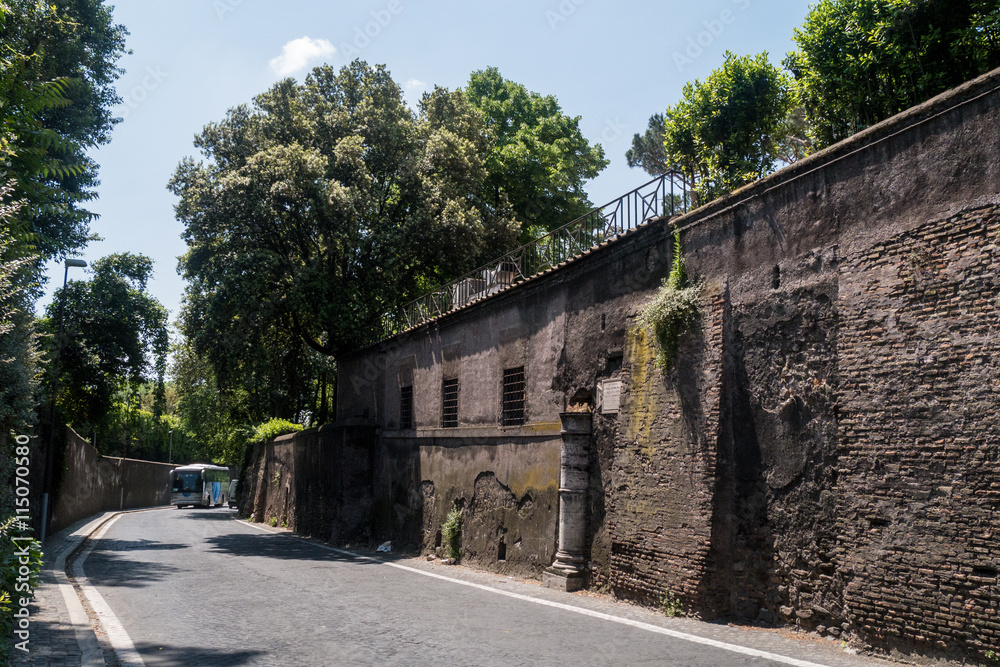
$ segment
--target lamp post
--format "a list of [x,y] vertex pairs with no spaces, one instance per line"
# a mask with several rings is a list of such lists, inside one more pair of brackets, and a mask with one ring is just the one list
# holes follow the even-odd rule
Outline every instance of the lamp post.
[[172,463],[172,446],[173,432],[172,428],[169,432],[169,440],[168,459],[168,463]]
[[50,495],[52,483],[52,471],[54,460],[53,452],[56,426],[55,422],[56,414],[56,398],[59,380],[59,363],[63,340],[64,322],[64,311],[69,268],[87,268],[87,262],[79,259],[65,259],[64,268],[63,298],[60,300],[58,316],[58,330],[56,342],[56,349],[53,362],[53,378],[51,390],[50,411],[48,442],[45,453],[44,462],[44,476],[39,541],[44,543],[46,537],[49,514]]

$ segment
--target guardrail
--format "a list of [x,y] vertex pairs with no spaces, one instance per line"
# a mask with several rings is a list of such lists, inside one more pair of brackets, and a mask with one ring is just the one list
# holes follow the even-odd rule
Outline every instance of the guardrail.
[[397,313],[385,316],[364,344],[370,345],[497,293],[569,261],[602,244],[657,218],[689,211],[691,195],[687,182],[679,172],[669,172],[567,224],[476,269],[401,307]]

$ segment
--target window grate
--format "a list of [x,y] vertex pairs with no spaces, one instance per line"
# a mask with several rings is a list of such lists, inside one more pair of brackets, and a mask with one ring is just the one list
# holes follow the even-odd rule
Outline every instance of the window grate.
[[405,386],[400,388],[400,429],[408,430],[413,428],[413,386]]
[[525,424],[525,379],[524,366],[505,370],[503,376],[501,414],[501,426],[516,426]]
[[442,389],[442,428],[453,428],[458,426],[458,405],[459,383],[457,378],[443,380]]

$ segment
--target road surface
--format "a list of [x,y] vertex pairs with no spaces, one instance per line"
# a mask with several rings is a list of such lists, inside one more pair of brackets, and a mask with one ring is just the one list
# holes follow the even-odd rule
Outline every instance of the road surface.
[[381,561],[331,549],[236,520],[232,510],[169,509],[123,514],[106,530],[82,564],[85,575],[117,617],[145,665],[485,665],[685,665],[698,666],[818,664],[854,667],[887,664],[845,653],[837,643],[787,637],[781,633],[747,630],[678,619],[594,595],[566,594],[500,576],[411,559]]

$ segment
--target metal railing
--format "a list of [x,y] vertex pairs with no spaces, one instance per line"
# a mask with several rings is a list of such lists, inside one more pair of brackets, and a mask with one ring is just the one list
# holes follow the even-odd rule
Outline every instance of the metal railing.
[[384,316],[380,325],[373,330],[365,345],[373,344],[499,292],[563,264],[656,218],[688,211],[691,199],[688,183],[680,173],[669,172],[563,226],[480,267],[401,307],[398,312]]

